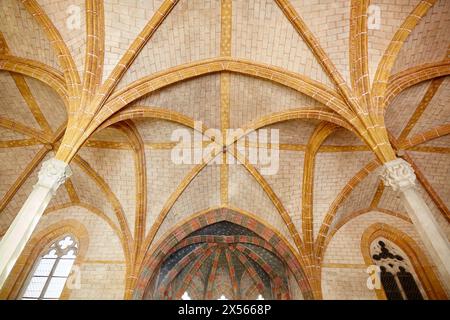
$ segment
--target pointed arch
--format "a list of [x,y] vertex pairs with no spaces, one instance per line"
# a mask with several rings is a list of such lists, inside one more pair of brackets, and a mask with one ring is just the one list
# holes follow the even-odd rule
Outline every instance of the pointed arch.
[[[370,245],[377,237],[383,237],[397,245],[399,248],[403,250],[410,260],[417,275],[429,298],[430,299],[447,299],[447,296],[437,276],[433,267],[425,255],[415,241],[405,233],[393,227],[383,223],[375,223],[368,228],[363,234],[361,240],[361,249],[364,260],[367,266],[374,264],[370,253]],[[378,299],[386,299],[382,289],[376,290]]]
[[[83,261],[89,246],[89,238],[88,233],[83,224],[73,219],[66,219],[51,225],[45,229],[39,232],[31,238],[28,242],[0,292],[0,299],[17,299],[24,284],[36,260],[39,256],[44,248],[49,245],[59,237],[65,234],[72,234],[77,238],[80,247],[76,258],[75,265],[81,264]],[[66,287],[61,295],[61,299],[68,299],[70,295],[70,290]]]

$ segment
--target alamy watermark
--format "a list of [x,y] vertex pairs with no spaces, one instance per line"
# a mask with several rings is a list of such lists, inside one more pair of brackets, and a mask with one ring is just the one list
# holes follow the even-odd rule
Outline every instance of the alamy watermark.
[[82,15],[81,14],[81,7],[80,7],[76,5],[71,5],[67,7],[66,12],[68,16],[66,20],[66,26],[68,30],[80,30],[81,28]]
[[366,270],[366,272],[370,275],[367,279],[367,288],[370,290],[377,290],[381,289],[381,270],[379,266],[375,265],[370,265]]
[[381,28],[381,10],[380,6],[376,5],[369,5],[367,12],[367,26],[369,30],[380,30]]

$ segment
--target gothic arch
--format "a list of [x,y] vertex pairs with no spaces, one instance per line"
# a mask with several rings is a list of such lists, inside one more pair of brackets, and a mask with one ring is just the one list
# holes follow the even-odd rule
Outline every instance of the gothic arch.
[[[78,265],[83,262],[89,245],[89,237],[86,228],[79,221],[72,219],[63,220],[51,225],[38,233],[28,242],[5,283],[4,289],[0,293],[0,299],[17,299],[19,295],[20,291],[24,284],[39,255],[45,248],[47,246],[64,234],[71,234],[77,238],[79,245],[79,250],[74,265]],[[71,290],[65,287],[61,295],[60,299],[65,300],[69,298]]]
[[249,216],[228,208],[219,208],[195,216],[186,222],[179,224],[169,232],[165,236],[144,259],[138,276],[133,294],[133,299],[141,299],[144,297],[148,284],[152,282],[159,267],[168,253],[172,251],[175,246],[187,236],[194,232],[217,222],[228,221],[248,229],[260,235],[269,243],[273,246],[276,252],[285,259],[286,264],[293,273],[301,289],[305,299],[313,299],[313,292],[303,266],[300,263],[298,256],[279,234],[268,226],[257,220]]
[[[370,251],[370,246],[373,241],[379,237],[382,237],[392,242],[396,245],[408,256],[413,268],[419,279],[427,295],[430,300],[440,300],[447,299],[447,296],[435,272],[433,267],[425,255],[414,240],[405,233],[395,228],[383,223],[375,223],[365,230],[361,239],[361,249],[364,260],[367,266],[373,265],[373,262]],[[379,300],[385,300],[386,296],[383,289],[374,289]]]

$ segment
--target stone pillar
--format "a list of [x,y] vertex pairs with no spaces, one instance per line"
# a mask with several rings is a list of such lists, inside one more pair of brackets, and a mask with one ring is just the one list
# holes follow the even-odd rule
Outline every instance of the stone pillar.
[[56,192],[60,185],[62,185],[71,174],[70,166],[62,161],[53,158],[44,162],[38,175],[39,179],[33,190],[22,207],[6,233],[0,243],[0,288],[2,287],[14,265],[32,234],[42,215],[52,197]]
[[395,191],[399,192],[404,205],[418,233],[431,256],[442,277],[445,286],[450,285],[450,245],[444,232],[438,223],[427,205],[415,187],[415,183],[416,177],[414,171],[409,163],[402,159],[398,159],[385,163],[384,170],[381,176],[386,186],[391,187]]

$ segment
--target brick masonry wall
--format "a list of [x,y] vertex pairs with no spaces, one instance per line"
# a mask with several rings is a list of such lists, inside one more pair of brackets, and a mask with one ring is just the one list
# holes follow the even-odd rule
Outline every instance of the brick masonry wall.
[[368,31],[368,44],[369,68],[370,79],[373,81],[377,67],[383,55],[396,31],[401,25],[406,18],[412,11],[418,3],[418,1],[414,0],[390,1],[392,0],[375,0],[370,1],[370,5],[374,5],[379,7],[381,16],[380,17],[380,28],[374,28]]
[[67,121],[67,114],[66,109],[64,103],[58,94],[53,89],[41,82],[35,79],[29,77],[25,77],[27,83],[33,96],[34,97],[46,120],[48,121],[51,128],[54,132]]
[[[429,130],[435,127],[448,123],[450,116],[450,108],[448,108],[448,103],[450,99],[450,77],[446,77],[436,93],[430,102],[430,103],[412,130],[410,134],[411,137],[424,131]],[[450,28],[450,22],[449,25]]]
[[322,289],[324,299],[376,299],[376,293],[367,288],[366,283],[368,277],[365,264],[361,250],[361,238],[365,230],[372,225],[378,222],[385,223],[407,234],[416,242],[427,257],[429,261],[432,261],[424,247],[412,224],[398,218],[377,212],[369,212],[353,219],[343,226],[334,236],[330,242],[325,252],[323,263],[322,276]]
[[202,121],[204,125],[210,128],[220,128],[220,77],[217,73],[208,75],[178,83],[162,90],[157,91],[134,102],[131,106],[143,106],[158,107],[180,113],[196,121]]
[[6,72],[0,72],[0,86],[2,94],[0,101],[0,116],[1,116],[20,123],[25,124],[30,127],[35,129],[39,129],[39,125],[34,118],[21,94],[14,81],[10,74]]
[[144,1],[136,0],[104,0],[105,20],[105,63],[103,73],[103,78],[106,79],[134,40],[145,26],[161,4],[163,0],[148,0]]
[[448,36],[447,32],[450,28],[450,2],[446,0],[438,0],[408,37],[401,50],[392,70],[393,74],[421,64],[436,62],[446,58],[448,47]]
[[260,1],[233,1],[232,26],[232,56],[270,64],[303,74],[313,79],[332,86],[331,81],[320,66],[307,45],[289,23],[280,23],[280,21],[288,21],[274,1],[268,0],[262,0]]
[[270,186],[280,199],[283,205],[288,212],[294,224],[300,235],[302,234],[301,208],[302,194],[304,158],[304,153],[302,152],[280,150],[279,167],[277,174],[264,176],[264,177]]
[[134,229],[134,222],[136,211],[136,192],[135,163],[133,153],[131,150],[121,150],[101,149],[83,148],[79,153],[81,157],[86,160],[97,173],[100,174],[120,202],[131,231],[132,233]]
[[230,97],[230,124],[231,128],[240,128],[253,121],[269,114],[277,112],[286,111],[290,109],[326,107],[315,100],[292,89],[279,85],[269,81],[236,74],[231,74]]
[[178,223],[190,216],[203,210],[210,208],[215,207],[220,205],[220,166],[214,164],[204,168],[189,185],[176,201],[168,214],[156,236],[154,243],[161,239],[162,236]]
[[410,118],[419,104],[426,92],[431,82],[432,81],[425,81],[409,88],[402,92],[396,97],[394,99],[387,108],[386,113],[386,126],[389,131],[396,137],[398,137],[407,124]]
[[332,0],[322,1],[300,0],[290,1],[299,14],[306,23],[308,27],[318,40],[323,49],[334,63],[337,69],[348,83],[350,83],[350,74],[348,62],[349,58],[348,50],[349,44],[350,14],[350,2],[346,0]]
[[[76,66],[80,74],[84,71],[84,66],[86,46],[86,12],[85,1],[81,0],[38,0],[39,3],[45,11],[54,25],[58,30],[66,44],[74,60]],[[72,18],[76,17],[79,13],[79,26],[72,23]]]
[[[8,190],[13,184],[20,175],[25,167],[31,162],[33,158],[40,149],[40,146],[27,146],[29,147],[13,148],[0,148],[0,177],[1,175],[0,184],[0,198],[4,196]],[[3,137],[3,132],[0,132],[1,137]]]
[[38,24],[36,20],[27,12],[21,1],[11,0],[4,0],[2,3],[2,9],[0,12],[0,21],[7,21],[9,22],[0,24],[0,30],[3,34],[11,52],[17,56],[39,61],[56,69],[60,70],[57,57],[50,42],[46,36],[43,30]]
[[134,81],[148,75],[188,62],[215,57],[219,55],[220,41],[220,1],[212,0],[181,0],[153,36],[151,42],[144,47],[119,84],[119,89]]
[[[89,240],[88,249],[85,258],[81,265],[81,285],[79,289],[72,289],[69,299],[123,299],[125,287],[125,260],[121,244],[119,238],[106,222],[91,212],[82,207],[75,206],[56,211],[44,216],[39,223],[34,233],[36,233],[55,223],[62,221],[68,218],[75,219],[82,224],[87,229]],[[80,242],[80,246],[86,245]]]
[[350,179],[366,164],[373,159],[373,155],[369,152],[350,152],[346,153],[317,153],[314,174],[314,196],[313,201],[314,219],[313,223],[314,229],[314,237],[316,237],[325,216],[331,204]]
[[[34,184],[38,181],[38,175],[39,167],[35,168],[28,178],[14,195],[10,202],[6,206],[1,213],[0,218],[0,234],[4,234],[10,225],[24,203],[33,189]],[[51,156],[54,156],[50,152],[44,159],[43,161],[49,160]]]

